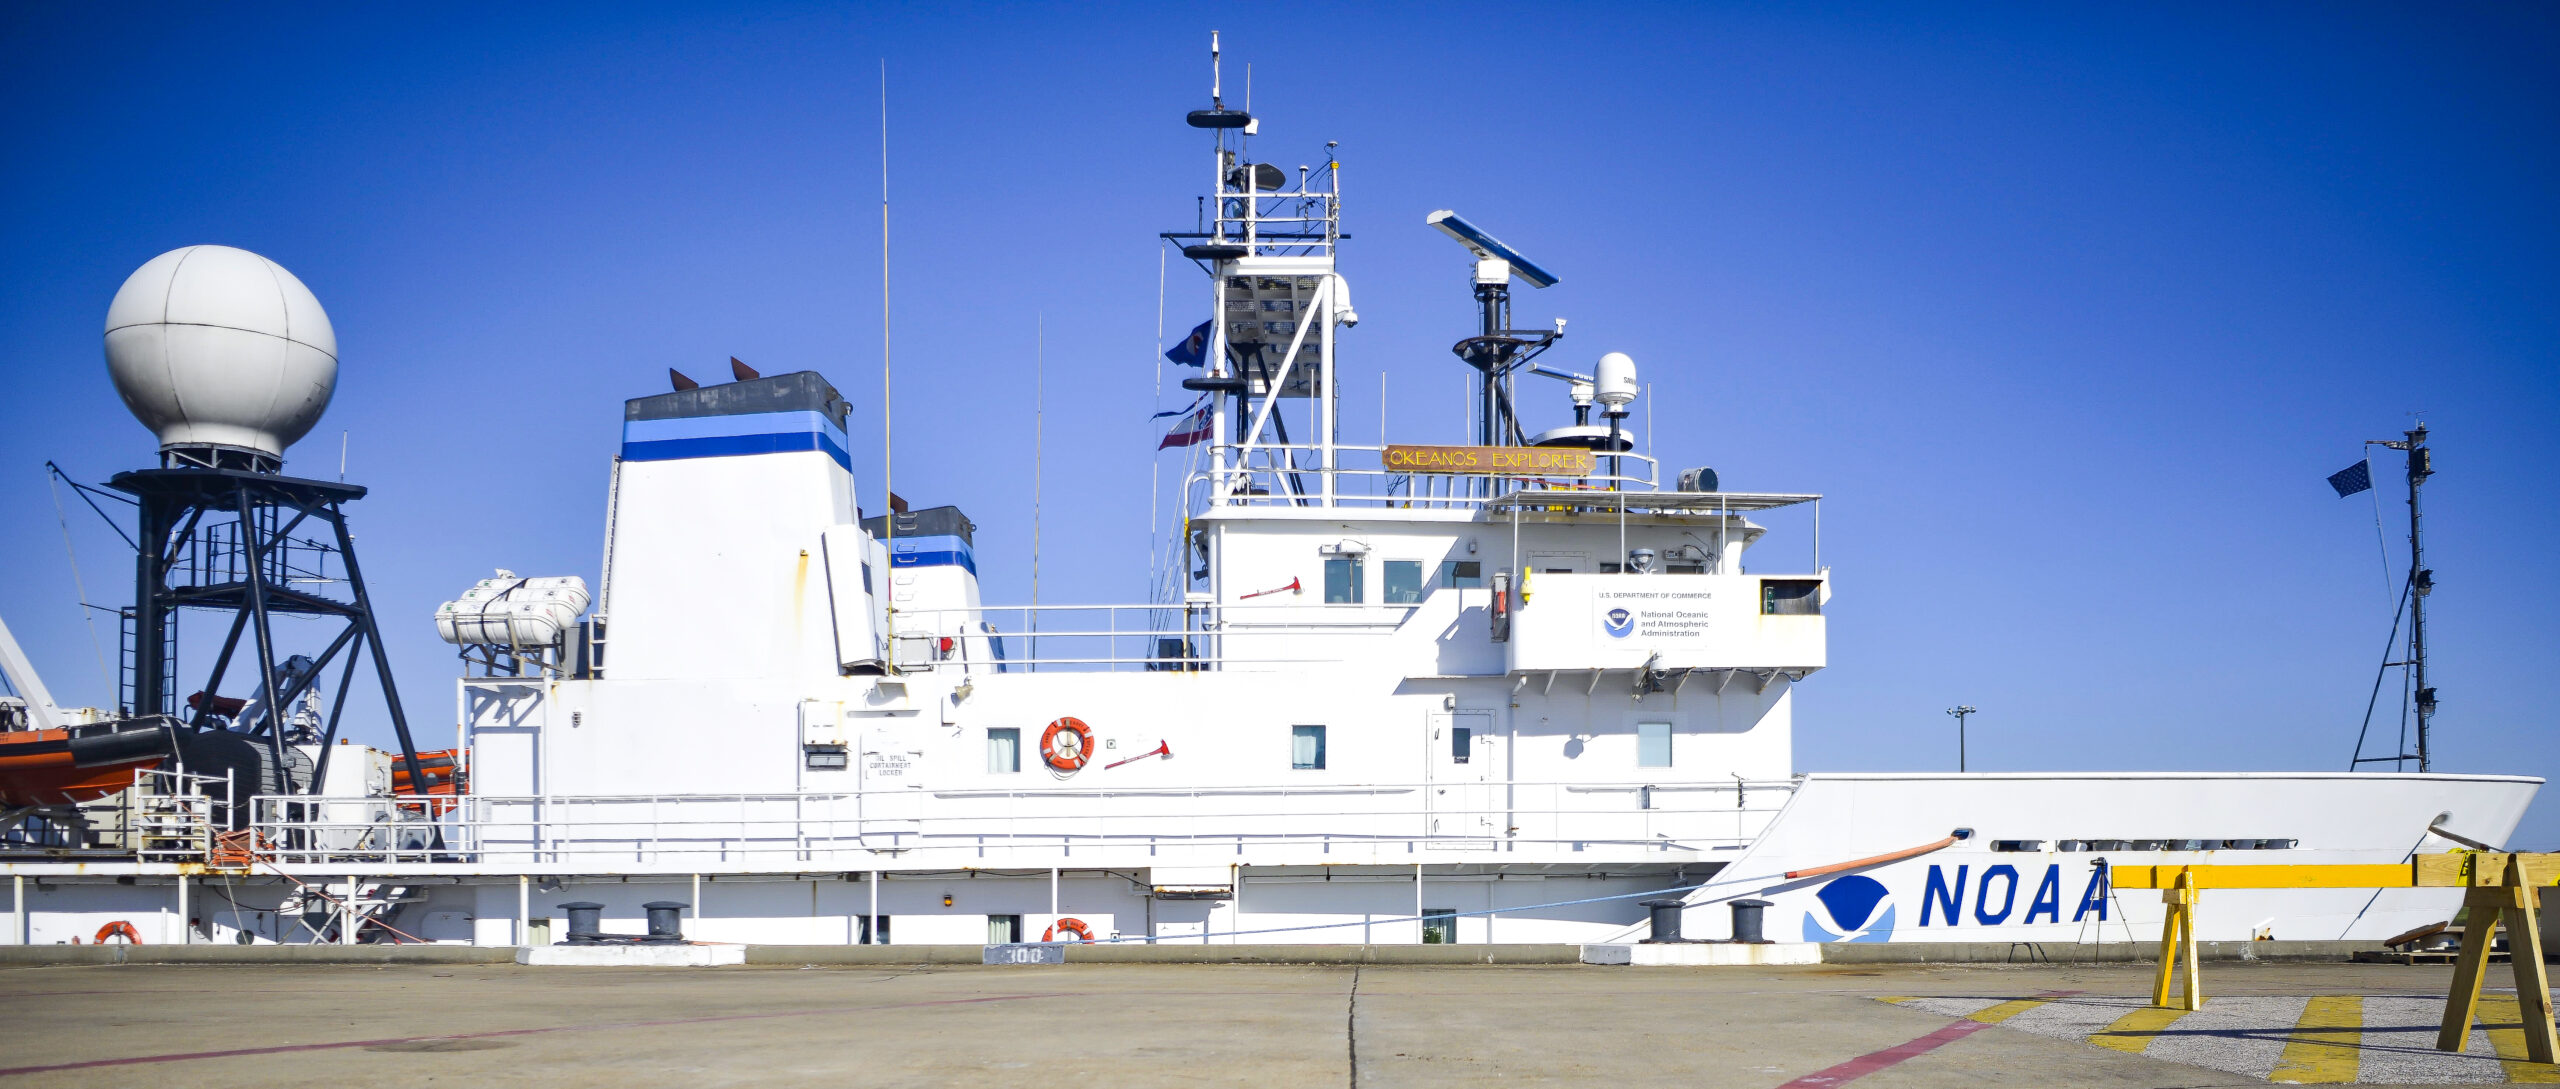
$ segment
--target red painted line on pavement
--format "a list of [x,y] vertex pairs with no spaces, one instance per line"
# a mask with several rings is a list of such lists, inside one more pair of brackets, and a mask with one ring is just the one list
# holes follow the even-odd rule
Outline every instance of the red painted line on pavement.
[[1808,1074],[1783,1084],[1779,1089],[1809,1089],[1839,1085],[1892,1066],[1993,1026],[1988,1023],[1960,1020],[1908,1042],[1852,1059],[1821,1071]]
[[1063,997],[1059,994],[1017,994],[975,998],[698,1017],[559,1026],[273,1046],[104,1059],[0,1069],[0,1077],[69,1070],[366,1047],[414,1043],[521,1036],[581,1031],[664,1027],[928,1007]]
[[[1907,1042],[1851,1059],[1823,1070],[1811,1073],[1782,1084],[1778,1089],[1816,1089],[1840,1085],[1890,1067],[1991,1027],[1995,1023],[1967,1020],[1960,1020]],[[2041,998],[2066,997],[2079,991],[2050,991],[2033,996]]]

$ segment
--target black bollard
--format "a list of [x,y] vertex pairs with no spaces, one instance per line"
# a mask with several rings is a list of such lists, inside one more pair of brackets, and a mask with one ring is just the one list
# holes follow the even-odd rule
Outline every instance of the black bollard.
[[1761,944],[1768,943],[1763,934],[1763,910],[1772,905],[1768,900],[1744,899],[1731,902],[1732,918],[1732,940],[1737,943]]
[[557,905],[559,909],[566,912],[569,918],[567,940],[562,944],[579,945],[599,944],[603,937],[600,928],[600,914],[604,905],[594,902],[580,901]]
[[1681,917],[1685,904],[1684,900],[1667,898],[1642,901],[1641,905],[1649,909],[1651,934],[1644,942],[1657,944],[1666,943],[1680,943],[1685,941],[1681,934]]
[[643,940],[654,943],[680,943],[685,940],[681,931],[681,914],[689,905],[681,902],[655,901],[642,905],[647,914],[647,935]]

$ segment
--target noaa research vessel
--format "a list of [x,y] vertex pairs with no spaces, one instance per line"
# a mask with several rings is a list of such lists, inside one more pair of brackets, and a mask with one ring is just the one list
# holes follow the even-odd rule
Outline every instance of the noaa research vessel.
[[[1768,900],[1767,931],[1780,940],[2118,942],[2157,934],[2158,897],[2115,893],[2108,864],[2392,861],[2510,835],[2541,780],[2440,774],[1798,774],[1792,757],[1792,697],[1825,669],[1830,573],[1819,558],[1815,495],[1725,492],[1710,470],[1665,471],[1631,423],[1643,386],[1623,353],[1555,365],[1563,327],[1517,328],[1511,291],[1556,277],[1456,214],[1430,216],[1472,262],[1478,324],[1455,348],[1471,375],[1471,444],[1366,446],[1340,441],[1337,343],[1357,321],[1339,258],[1339,171],[1254,161],[1255,119],[1217,99],[1186,118],[1212,153],[1200,223],[1170,237],[1205,272],[1206,321],[1172,356],[1197,398],[1164,440],[1190,457],[1160,593],[1133,605],[993,606],[981,601],[972,512],[867,497],[840,392],[817,372],[757,376],[632,398],[623,407],[599,576],[498,574],[438,610],[437,629],[462,652],[450,749],[421,753],[393,692],[398,753],[342,743],[318,693],[380,647],[340,509],[363,490],[284,476],[282,454],[326,406],[337,363],[325,316],[292,274],[245,252],[200,246],[145,265],[110,309],[109,354],[120,389],[165,442],[163,467],[117,478],[148,510],[123,707],[57,709],[3,636],[15,700],[0,745],[63,765],[5,806],[10,941],[552,943],[574,904],[594,904],[606,930],[637,933],[648,902],[694,941],[757,943],[1228,942],[1599,942],[1633,935],[1647,898]],[[2455,890],[2218,891],[2201,938],[2377,939],[2447,916]],[[199,688],[182,683],[164,613],[229,609],[231,639]],[[270,632],[269,609],[345,619],[348,635],[298,656]],[[1795,562],[1761,558],[1777,524],[1801,524]],[[1723,937],[1725,910],[1690,911],[1690,936]],[[124,765],[80,764],[83,743]]]

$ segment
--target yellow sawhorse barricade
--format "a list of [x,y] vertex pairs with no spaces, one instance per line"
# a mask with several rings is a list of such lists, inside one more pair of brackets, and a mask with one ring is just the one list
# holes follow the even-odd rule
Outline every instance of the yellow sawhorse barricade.
[[[2436,1046],[2440,1051],[2457,1052],[2464,1049],[2476,1014],[2481,986],[2497,927],[2502,923],[2507,931],[2528,1057],[2539,1064],[2560,1061],[2560,1035],[2555,1034],[2548,980],[2536,917],[2538,887],[2560,884],[2560,855],[2467,851],[2423,856],[2403,864],[2123,866],[2113,868],[2114,887],[2160,889],[2167,906],[2153,997],[2154,1006],[2193,1011],[2204,1001],[2198,976],[2194,915],[2201,891],[2215,889],[2464,887],[2468,921]],[[2171,1001],[2179,964],[2184,963],[2184,986]]]

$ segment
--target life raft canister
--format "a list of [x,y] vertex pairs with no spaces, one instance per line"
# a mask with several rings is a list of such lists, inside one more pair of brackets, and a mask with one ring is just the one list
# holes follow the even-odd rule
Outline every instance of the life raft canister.
[[1080,769],[1090,760],[1094,748],[1092,730],[1084,723],[1075,717],[1061,717],[1048,725],[1041,738],[1040,751],[1044,762],[1058,771],[1071,773]]
[[119,937],[130,944],[143,944],[138,932],[129,921],[117,920],[108,923],[101,927],[93,939],[93,943],[102,945],[107,943],[111,937]]
[[1069,917],[1064,917],[1059,919],[1045,931],[1042,938],[1043,942],[1057,941],[1061,932],[1072,935],[1075,940],[1088,943],[1093,941],[1094,937],[1090,927],[1080,919]]

